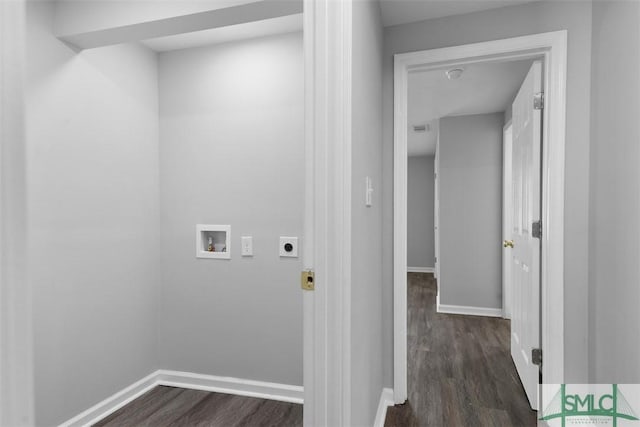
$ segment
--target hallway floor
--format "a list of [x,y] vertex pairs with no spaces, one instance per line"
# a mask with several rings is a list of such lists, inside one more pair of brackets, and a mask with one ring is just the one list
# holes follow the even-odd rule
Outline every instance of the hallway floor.
[[225,427],[284,426],[291,427],[302,426],[303,405],[263,399],[164,386],[158,386],[133,401],[104,419],[93,425],[93,427],[136,427],[140,426],[159,427],[167,426],[200,427]]
[[441,314],[436,313],[436,282],[432,274],[418,273],[408,273],[408,400],[405,404],[388,408],[384,427],[439,426],[472,427],[489,426],[536,426],[536,413],[531,410],[510,355],[510,329],[508,320],[487,317]]

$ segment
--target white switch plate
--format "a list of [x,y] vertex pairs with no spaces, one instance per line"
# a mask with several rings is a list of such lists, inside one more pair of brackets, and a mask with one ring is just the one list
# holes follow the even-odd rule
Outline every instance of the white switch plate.
[[[282,236],[281,238],[280,236],[279,253],[280,257],[293,257],[298,258],[298,237],[286,237]],[[287,245],[291,245],[290,247]]]
[[372,206],[372,199],[373,187],[372,180],[371,178],[367,176],[365,180],[365,204],[368,208]]
[[244,256],[253,256],[253,241],[252,236],[242,236],[241,239],[241,255]]

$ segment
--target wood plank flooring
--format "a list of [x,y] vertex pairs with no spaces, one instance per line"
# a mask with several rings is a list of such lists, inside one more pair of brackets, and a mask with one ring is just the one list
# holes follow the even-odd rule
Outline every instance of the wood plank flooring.
[[95,424],[94,427],[136,427],[140,426],[159,427],[167,426],[178,427],[227,427],[282,426],[291,427],[302,426],[302,405],[263,399],[163,386],[158,386],[133,401],[119,410]]
[[485,317],[441,314],[435,313],[436,283],[432,274],[418,273],[408,273],[408,403],[388,408],[384,427],[445,426],[463,427],[500,426],[536,426],[536,412],[531,410],[510,355],[510,332],[508,320]]
[[[450,426],[459,427],[536,426],[536,412],[530,409],[523,389],[510,356],[509,321],[496,318],[440,314],[435,311],[436,283],[431,274],[408,273],[408,402],[388,409],[385,427]],[[94,425],[98,427],[171,426],[190,427],[207,427],[302,426],[302,405],[216,393],[162,386],[158,386]]]

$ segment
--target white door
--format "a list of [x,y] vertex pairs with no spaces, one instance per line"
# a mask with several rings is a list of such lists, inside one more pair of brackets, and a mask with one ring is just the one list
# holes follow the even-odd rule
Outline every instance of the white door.
[[542,90],[542,64],[538,61],[533,63],[514,101],[512,118],[513,140],[512,162],[513,180],[513,230],[512,267],[513,303],[511,314],[511,354],[532,408],[537,409],[539,374],[539,367],[532,362],[532,350],[540,347],[540,239],[533,236],[533,223],[540,220],[541,174],[541,110],[534,108],[534,99]]
[[513,217],[512,212],[513,203],[512,198],[513,194],[512,181],[512,126],[510,122],[503,130],[503,216],[502,230],[503,238],[502,275],[502,291],[503,317],[507,319],[511,319],[512,293],[512,280],[511,271],[513,251],[510,249],[513,240],[512,233],[513,228],[512,221]]

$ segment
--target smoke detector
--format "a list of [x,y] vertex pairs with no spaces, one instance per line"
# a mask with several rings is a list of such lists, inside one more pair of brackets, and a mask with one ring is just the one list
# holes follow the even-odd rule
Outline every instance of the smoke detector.
[[445,72],[446,75],[449,80],[455,80],[460,78],[464,70],[465,69],[459,68],[455,68]]

